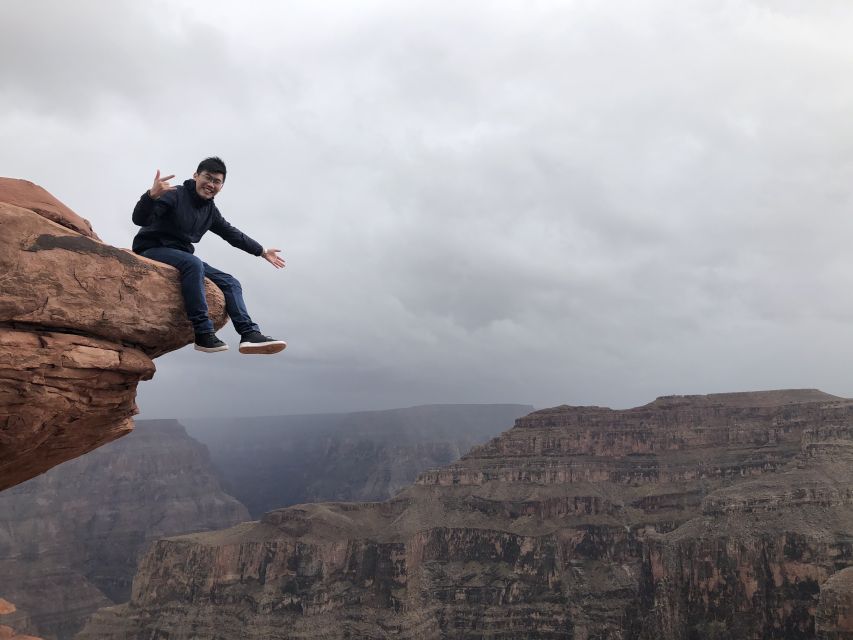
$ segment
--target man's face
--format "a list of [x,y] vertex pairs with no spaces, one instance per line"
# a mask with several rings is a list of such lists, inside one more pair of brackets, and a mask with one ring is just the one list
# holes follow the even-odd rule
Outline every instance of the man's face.
[[221,173],[210,173],[204,170],[200,173],[194,173],[193,177],[195,181],[197,194],[204,199],[212,199],[223,187],[225,175]]

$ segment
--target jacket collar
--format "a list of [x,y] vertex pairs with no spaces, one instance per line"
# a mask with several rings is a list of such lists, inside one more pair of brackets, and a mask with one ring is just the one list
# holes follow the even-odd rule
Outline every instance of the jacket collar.
[[212,204],[214,199],[206,199],[199,196],[196,190],[196,184],[194,179],[189,179],[184,181],[183,186],[188,192],[192,204],[195,208],[199,208],[209,203]]

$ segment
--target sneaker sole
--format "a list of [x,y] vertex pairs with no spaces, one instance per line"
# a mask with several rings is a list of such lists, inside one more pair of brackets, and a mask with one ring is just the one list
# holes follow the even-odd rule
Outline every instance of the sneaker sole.
[[239,352],[245,354],[273,354],[281,352],[286,348],[287,344],[282,341],[270,341],[272,342],[256,343],[241,343],[239,347]]
[[224,345],[219,347],[210,348],[197,345],[194,345],[195,350],[208,353],[213,353],[228,350],[228,345]]

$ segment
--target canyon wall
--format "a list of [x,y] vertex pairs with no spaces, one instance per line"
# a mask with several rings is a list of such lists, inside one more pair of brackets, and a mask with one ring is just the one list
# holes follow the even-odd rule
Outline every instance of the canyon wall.
[[435,638],[628,639],[649,640],[846,637],[845,570],[853,561],[853,402],[811,390],[784,391],[663,398],[624,412],[597,407],[558,407],[521,417],[510,430],[448,466],[421,474],[417,482],[390,500],[378,503],[301,505],[270,512],[259,521],[224,530],[157,541],[142,560],[129,603],[98,612],[77,638]]
[[43,475],[0,493],[0,596],[16,604],[17,611],[9,616],[10,627],[35,629],[44,638],[70,638],[87,618],[96,609],[127,600],[139,556],[153,540],[175,534],[222,528],[250,519],[244,506],[221,490],[214,474],[206,448],[188,436],[182,426],[174,421],[142,421],[129,436],[53,469]]

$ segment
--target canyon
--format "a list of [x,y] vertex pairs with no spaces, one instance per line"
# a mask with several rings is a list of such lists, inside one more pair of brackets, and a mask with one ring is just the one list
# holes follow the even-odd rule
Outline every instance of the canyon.
[[851,632],[846,568],[853,563],[853,402],[811,390],[664,397],[630,410],[565,406],[534,412],[517,420],[514,427],[447,466],[421,473],[416,482],[386,502],[309,504],[271,511],[259,520],[219,531],[180,536],[155,542],[140,563],[129,603],[100,610],[77,637],[81,640],[99,638],[531,638],[535,639],[840,638]]
[[523,405],[447,405],[349,414],[193,420],[192,438],[177,420],[136,420],[135,430],[127,436],[0,493],[0,595],[16,603],[15,611],[8,614],[9,625],[51,640],[70,639],[96,609],[127,601],[139,557],[155,539],[177,534],[221,528],[252,519],[244,506],[221,487],[222,467],[241,496],[279,506],[349,494],[387,498],[402,484],[410,484],[421,470],[456,459],[474,443],[483,443],[531,409]]
[[511,426],[515,419],[534,410],[530,405],[433,405],[380,411],[245,418],[181,419],[190,434],[207,446],[224,489],[247,506],[254,519],[273,509],[306,502],[337,501],[375,501],[388,499],[413,482],[420,471],[447,464],[459,458],[475,445],[483,443]]

